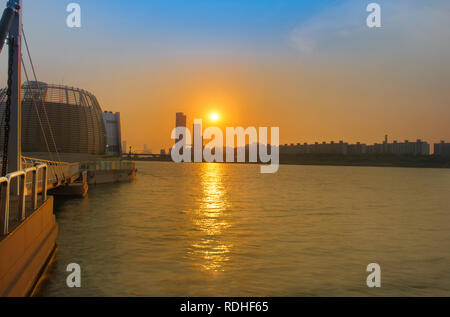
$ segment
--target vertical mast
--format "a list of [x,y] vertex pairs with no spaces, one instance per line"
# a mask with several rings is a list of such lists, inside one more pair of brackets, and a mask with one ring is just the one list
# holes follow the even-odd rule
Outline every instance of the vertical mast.
[[9,36],[14,39],[14,51],[12,63],[13,67],[12,90],[11,99],[9,143],[8,144],[8,172],[12,172],[21,170],[21,73],[22,69],[21,64],[22,24],[22,0],[10,0],[15,6],[16,12],[14,20],[10,30]]

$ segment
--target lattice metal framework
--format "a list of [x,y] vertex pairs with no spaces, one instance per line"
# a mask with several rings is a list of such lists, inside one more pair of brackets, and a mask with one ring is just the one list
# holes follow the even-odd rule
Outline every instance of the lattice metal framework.
[[[48,152],[48,149],[52,152],[73,153],[104,154],[106,146],[106,133],[102,116],[102,110],[95,96],[84,90],[72,87],[57,85],[52,85],[42,82],[27,82],[22,85],[22,152]],[[6,89],[1,89],[0,94],[0,118],[4,115]],[[50,127],[51,127],[56,145],[56,149],[51,138]],[[3,129],[0,129],[0,144],[3,139]],[[44,133],[47,139],[48,148],[45,141]]]

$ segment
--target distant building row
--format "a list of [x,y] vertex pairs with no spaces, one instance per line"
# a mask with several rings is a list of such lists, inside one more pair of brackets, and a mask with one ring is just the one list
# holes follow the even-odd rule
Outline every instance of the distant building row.
[[[372,145],[367,145],[359,142],[355,144],[350,144],[340,140],[338,143],[332,142],[328,143],[324,142],[320,143],[316,142],[313,144],[304,143],[279,145],[279,154],[337,154],[341,155],[364,154],[382,154],[405,155],[425,156],[430,155],[430,144],[419,139],[415,142],[410,142],[406,140],[403,142],[394,141],[393,143],[388,143],[388,136],[386,135],[384,140],[381,144],[376,143]],[[434,155],[443,156],[450,156],[450,143],[442,142],[434,145]],[[179,111],[176,115],[175,127],[186,127],[187,125],[186,115]],[[181,141],[181,136],[180,139],[175,140],[175,143]],[[201,141],[203,147],[203,138]],[[195,126],[194,124],[193,130],[195,130]]]
[[442,141],[439,143],[434,144],[434,155],[445,156],[450,156],[450,143],[446,143],[443,141]]
[[[358,154],[383,154],[406,155],[430,155],[430,144],[419,139],[415,142],[410,142],[407,140],[400,142],[394,141],[393,143],[389,143],[386,135],[385,141],[380,144],[367,145],[359,142],[355,144],[351,144],[341,141],[337,143],[333,142],[329,143],[324,142],[311,144],[303,143],[280,145],[280,154],[339,154],[343,155]],[[450,143],[442,142],[434,145],[434,155],[445,156],[450,156]]]

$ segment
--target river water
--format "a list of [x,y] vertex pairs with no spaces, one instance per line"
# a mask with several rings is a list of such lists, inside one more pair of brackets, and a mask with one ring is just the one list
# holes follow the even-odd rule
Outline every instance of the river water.
[[[87,199],[56,200],[55,212],[59,226],[58,252],[38,295],[43,296],[376,296],[450,295],[450,169],[382,168],[376,167],[281,166],[277,174],[260,174],[258,165],[222,164],[180,164],[161,162],[139,162],[136,182],[90,187]],[[66,265],[77,262],[81,267],[81,288],[68,288],[66,284]],[[369,289],[366,284],[368,263],[378,263],[381,267],[381,288]]]

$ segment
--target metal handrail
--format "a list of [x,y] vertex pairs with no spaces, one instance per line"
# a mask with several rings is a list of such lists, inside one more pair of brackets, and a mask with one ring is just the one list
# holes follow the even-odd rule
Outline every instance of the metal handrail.
[[42,200],[44,203],[47,199],[47,189],[48,183],[47,185],[48,171],[48,166],[45,164],[36,165],[37,173],[42,169],[43,170],[42,177],[42,192],[41,190],[42,196]]
[[47,201],[47,186],[48,166],[45,164],[42,164],[32,167],[6,175],[6,177],[0,177],[0,194],[1,198],[0,213],[0,218],[3,222],[0,228],[0,233],[2,236],[9,234],[10,199],[11,195],[11,183],[15,178],[19,183],[19,199],[18,206],[22,222],[26,217],[26,203],[25,199],[26,193],[26,177],[28,173],[33,173],[32,182],[32,202],[33,212],[37,207],[38,183],[38,175],[40,170],[43,170],[42,175],[42,202]]
[[[25,196],[26,184],[25,180],[26,174],[24,170],[19,171],[13,172],[7,175],[6,176],[6,177],[11,185],[11,180],[18,179],[19,183],[18,190],[19,188],[19,195],[18,193],[19,198],[18,203],[18,209],[20,213],[22,222],[25,218]],[[10,192],[9,195],[10,197]]]
[[68,165],[71,163],[65,162],[53,161],[41,159],[35,158],[33,158],[22,156],[22,159],[26,162],[30,161],[32,163],[40,162],[45,163],[48,165]]
[[0,177],[1,194],[2,200],[1,202],[0,219],[3,222],[1,227],[0,230],[1,235],[5,235],[8,234],[9,218],[9,197],[10,187],[9,180],[5,177]]
[[81,162],[80,166],[82,170],[93,171],[101,171],[122,170],[130,170],[134,168],[134,162],[124,161],[120,160],[98,160],[96,161],[91,161]]
[[79,167],[79,163],[62,162],[56,161],[51,161],[42,159],[26,157],[22,156],[22,160],[26,165],[30,166],[35,166],[38,164],[46,164],[48,167],[48,172],[53,176],[48,179],[57,183],[60,180],[65,180],[68,171],[70,176],[74,174],[73,169]]
[[31,168],[26,168],[24,171],[27,176],[31,171],[32,175],[32,187],[31,185],[32,193],[32,209],[35,210],[37,206],[37,193],[38,189],[37,176],[37,171],[36,167],[29,167]]

